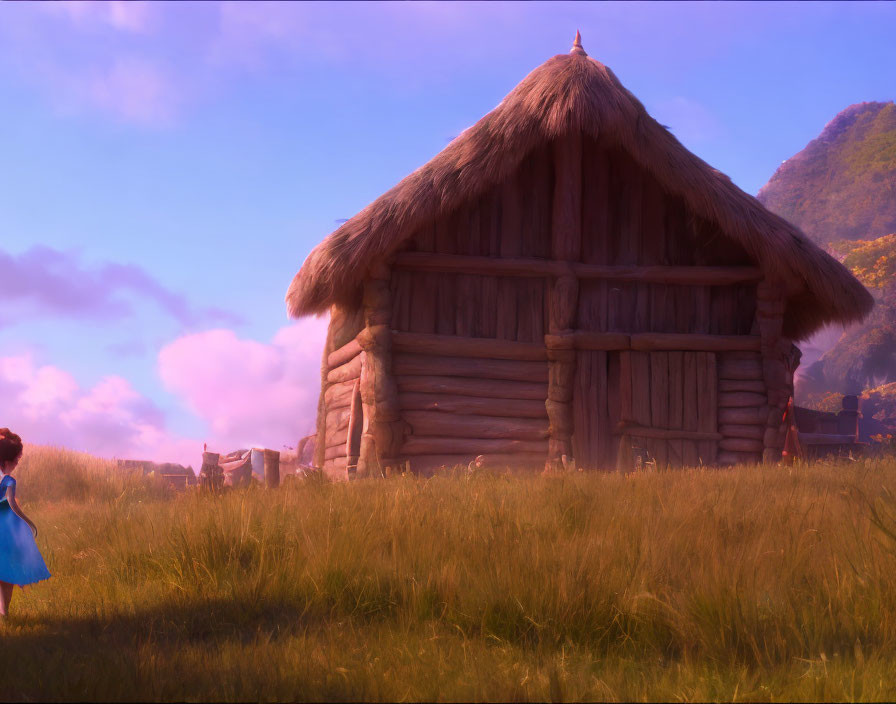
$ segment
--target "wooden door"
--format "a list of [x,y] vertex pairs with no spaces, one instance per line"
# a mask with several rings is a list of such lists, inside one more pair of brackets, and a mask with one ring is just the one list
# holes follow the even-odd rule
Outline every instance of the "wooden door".
[[717,432],[717,378],[715,353],[674,351],[657,352],[623,351],[620,360],[620,381],[621,387],[619,407],[621,422],[615,429],[621,441],[646,450],[659,467],[708,465],[715,464],[719,441],[713,437]]

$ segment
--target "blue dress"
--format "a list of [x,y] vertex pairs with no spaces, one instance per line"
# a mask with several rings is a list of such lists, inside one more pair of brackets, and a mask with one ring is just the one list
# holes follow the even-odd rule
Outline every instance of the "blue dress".
[[15,487],[16,481],[12,476],[6,475],[0,481],[0,581],[18,585],[27,585],[47,578],[51,576],[36,544],[30,527],[26,522],[13,512],[6,496],[9,487]]

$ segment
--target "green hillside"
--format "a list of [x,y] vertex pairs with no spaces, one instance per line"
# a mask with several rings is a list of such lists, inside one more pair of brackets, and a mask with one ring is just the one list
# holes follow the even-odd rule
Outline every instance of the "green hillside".
[[863,102],[849,107],[840,113],[800,152],[783,163],[757,196],[764,205],[798,226],[818,243],[825,245],[841,240],[870,239],[896,230],[896,105],[892,102]]

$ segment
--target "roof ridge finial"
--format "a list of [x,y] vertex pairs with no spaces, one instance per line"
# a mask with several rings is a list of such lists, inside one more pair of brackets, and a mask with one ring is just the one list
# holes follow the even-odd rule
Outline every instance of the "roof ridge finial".
[[581,36],[579,30],[577,29],[575,38],[573,46],[570,52],[572,54],[578,54],[582,55],[587,56],[587,54],[583,48],[581,42]]

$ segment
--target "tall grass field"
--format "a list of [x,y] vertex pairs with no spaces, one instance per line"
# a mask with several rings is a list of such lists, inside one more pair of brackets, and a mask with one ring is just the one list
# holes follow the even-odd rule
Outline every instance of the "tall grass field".
[[339,484],[297,480],[273,491],[257,488],[212,496],[195,491],[173,493],[151,479],[123,474],[105,461],[60,450],[29,446],[17,472],[19,502],[39,527],[38,543],[54,577],[15,593],[10,618],[0,625],[0,678],[3,700],[683,700],[896,700],[896,459],[776,467],[524,477],[466,473],[428,479],[404,477]]

